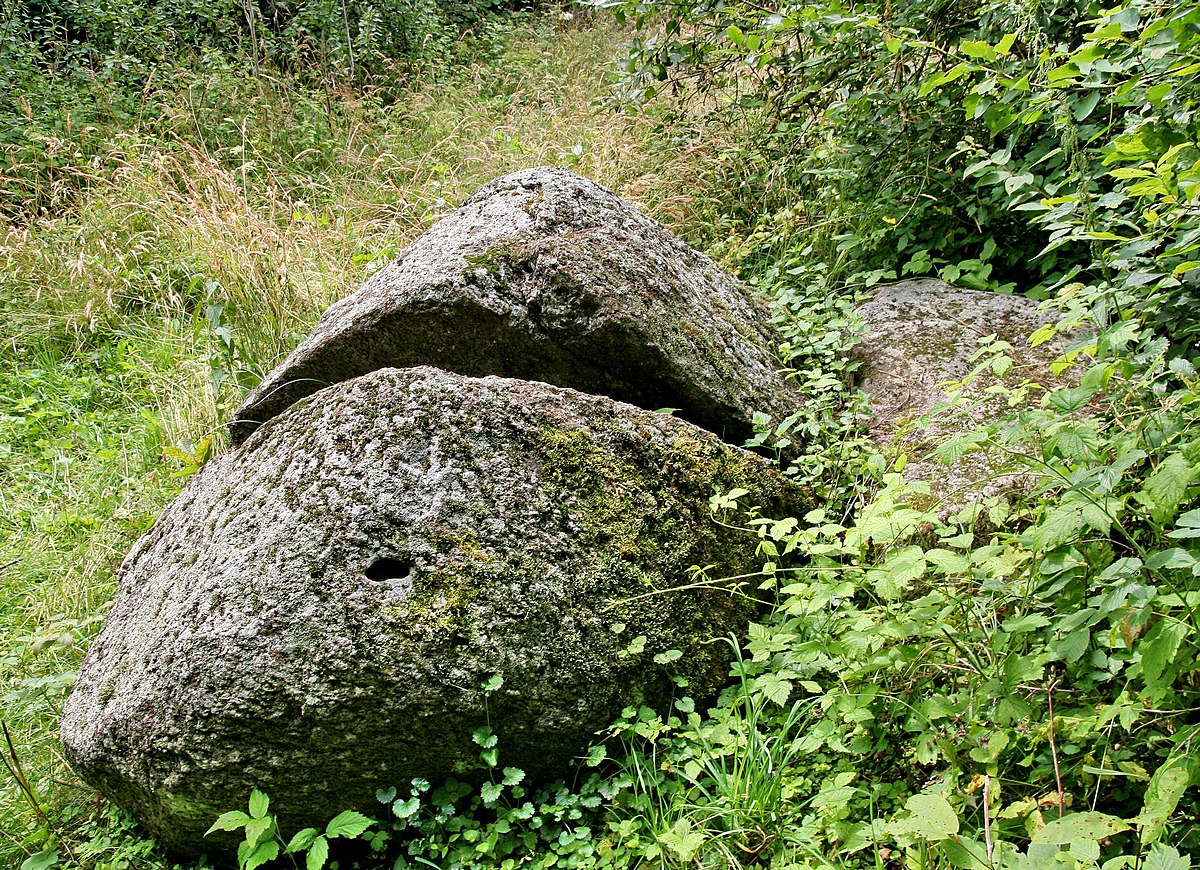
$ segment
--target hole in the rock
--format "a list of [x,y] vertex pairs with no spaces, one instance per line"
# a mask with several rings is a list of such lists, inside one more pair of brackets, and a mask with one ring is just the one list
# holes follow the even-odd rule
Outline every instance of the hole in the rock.
[[414,567],[411,562],[393,557],[381,556],[365,569],[365,574],[368,579],[375,581],[400,580],[409,578],[413,571]]

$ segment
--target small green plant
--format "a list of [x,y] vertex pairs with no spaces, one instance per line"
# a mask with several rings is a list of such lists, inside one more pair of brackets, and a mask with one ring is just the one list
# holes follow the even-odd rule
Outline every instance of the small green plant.
[[249,797],[248,812],[234,810],[222,814],[205,834],[221,831],[244,831],[244,840],[238,845],[237,856],[239,870],[253,870],[282,856],[291,858],[293,866],[299,867],[298,857],[304,855],[304,870],[322,870],[329,858],[330,841],[337,838],[359,838],[375,823],[370,819],[356,811],[346,810],[333,817],[322,830],[307,828],[300,830],[285,842],[279,829],[276,818],[269,811],[269,796],[255,788]]

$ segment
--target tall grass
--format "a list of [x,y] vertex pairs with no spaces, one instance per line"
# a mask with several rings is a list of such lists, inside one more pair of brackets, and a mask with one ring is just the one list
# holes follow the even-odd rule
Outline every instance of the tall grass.
[[[547,164],[565,165],[647,205],[652,212],[694,235],[705,233],[706,212],[699,200],[673,194],[695,170],[697,156],[655,141],[652,118],[627,119],[595,108],[624,34],[608,25],[542,21],[512,36],[502,56],[438,80],[417,81],[394,103],[375,92],[309,92],[282,78],[252,77],[226,69],[193,73],[145,97],[155,103],[154,123],[85,133],[104,145],[73,166],[57,168],[39,201],[57,203],[50,214],[0,224],[0,692],[4,719],[26,784],[0,770],[0,866],[16,866],[48,842],[82,867],[96,865],[97,832],[112,824],[60,759],[56,733],[61,700],[112,593],[119,560],[182,484],[181,471],[206,436],[216,435],[245,386],[282,359],[330,302],[349,292],[482,182],[517,168]],[[149,847],[115,838],[105,860]]]

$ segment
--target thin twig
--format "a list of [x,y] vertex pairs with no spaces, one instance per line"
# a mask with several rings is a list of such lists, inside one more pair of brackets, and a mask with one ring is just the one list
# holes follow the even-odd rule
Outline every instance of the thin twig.
[[987,859],[989,865],[993,864],[994,845],[991,834],[990,801],[990,774],[984,776],[983,794],[984,835],[985,839]]
[[1056,783],[1056,787],[1058,799],[1059,819],[1065,815],[1065,799],[1055,741],[1054,704],[1054,698],[1053,693],[1058,681],[1056,676],[1047,687],[1049,714],[1049,737]]

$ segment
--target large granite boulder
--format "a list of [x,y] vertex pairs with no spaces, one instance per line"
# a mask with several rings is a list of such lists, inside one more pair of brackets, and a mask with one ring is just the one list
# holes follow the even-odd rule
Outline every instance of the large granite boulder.
[[[937,447],[948,438],[972,428],[998,421],[1013,411],[1010,402],[1013,392],[1029,381],[1054,389],[1051,363],[1063,353],[1067,342],[1060,338],[1032,347],[1028,339],[1039,327],[1053,319],[1039,313],[1037,303],[1027,298],[958,288],[936,279],[918,279],[881,287],[858,309],[867,328],[854,352],[861,363],[861,388],[866,392],[873,415],[868,428],[876,440],[908,455],[904,479],[928,481],[931,488],[929,506],[946,515],[994,496],[1020,489],[1031,483],[1026,469],[1014,467],[1006,452],[999,450],[975,450],[948,467],[936,456]],[[958,405],[930,414],[951,400],[951,388],[978,367],[980,361],[972,358],[980,348],[980,340],[990,338],[1010,344],[1011,367],[985,371],[957,391]]]
[[656,222],[594,183],[561,169],[543,168],[520,171],[486,184],[462,206],[433,227],[355,293],[329,308],[308,338],[246,398],[229,427],[234,443],[240,443],[262,422],[322,387],[381,368],[429,365],[472,376],[492,374],[545,382],[615,398],[647,409],[678,408],[678,415],[738,445],[752,434],[751,418],[756,410],[783,417],[795,409],[796,395],[780,372],[766,306],[704,256],[686,246]]
[[[697,698],[717,690],[729,673],[722,645],[705,641],[744,628],[752,608],[746,597],[718,587],[655,592],[688,583],[691,566],[710,566],[713,578],[742,572],[753,559],[756,540],[712,521],[707,506],[713,491],[743,486],[770,516],[796,515],[795,492],[768,462],[684,421],[569,389],[494,377],[474,379],[429,368],[379,370],[316,392],[257,429],[241,449],[208,463],[126,558],[114,607],[82,666],[60,728],[67,758],[87,782],[135,814],[156,837],[178,849],[195,850],[218,813],[242,806],[252,786],[266,789],[286,828],[322,823],[341,808],[372,808],[376,789],[420,777],[468,776],[484,767],[471,732],[488,723],[499,736],[500,762],[535,775],[559,771],[631,702],[667,703],[681,675]],[[653,664],[651,656],[671,649],[683,653],[669,668]],[[638,635],[646,636],[644,653],[619,654]],[[480,686],[497,674],[504,684],[488,698]]]

